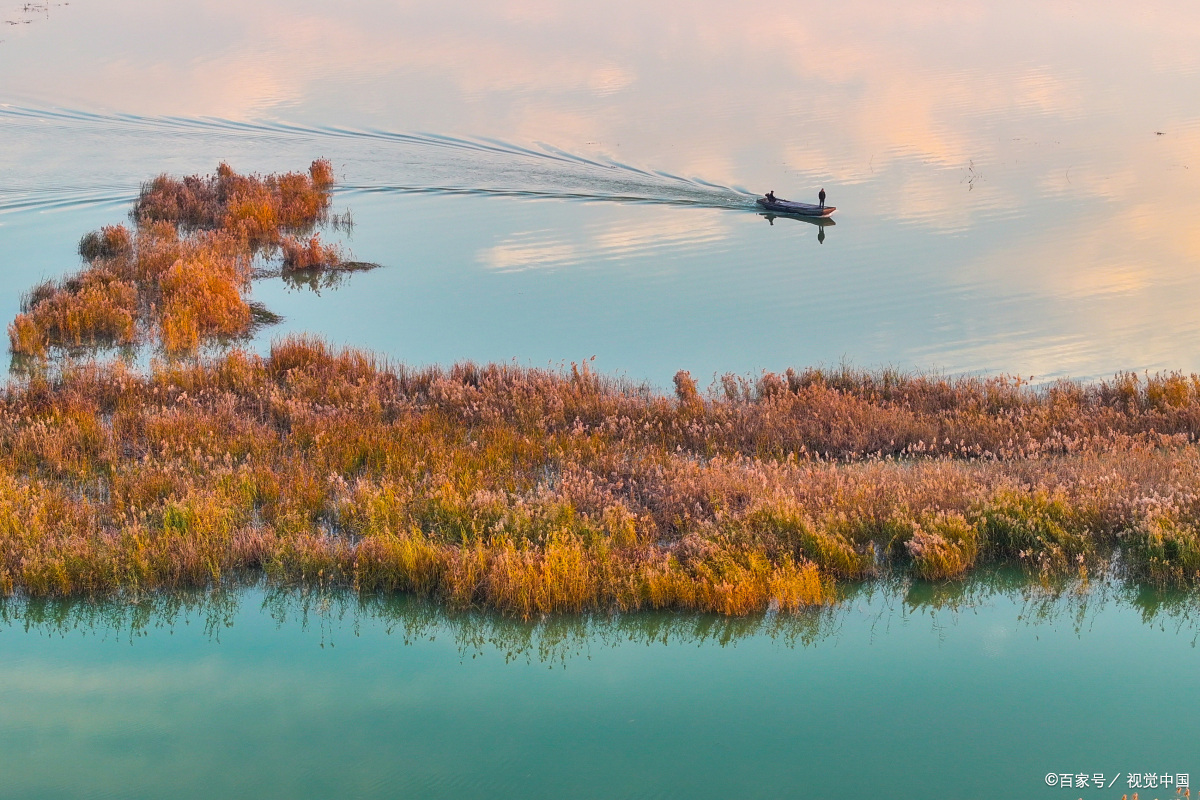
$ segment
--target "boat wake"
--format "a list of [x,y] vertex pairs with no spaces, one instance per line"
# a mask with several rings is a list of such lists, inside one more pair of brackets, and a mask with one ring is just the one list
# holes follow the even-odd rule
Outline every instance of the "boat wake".
[[242,121],[217,118],[102,114],[66,109],[46,109],[0,104],[0,176],[0,214],[130,202],[142,181],[164,168],[176,173],[210,172],[222,159],[239,168],[266,172],[294,168],[317,156],[331,158],[339,177],[338,192],[493,196],[531,199],[652,204],[727,209],[753,209],[754,195],[743,189],[604,159],[578,155],[549,144],[526,146],[500,140],[325,126],[309,126],[273,121]]

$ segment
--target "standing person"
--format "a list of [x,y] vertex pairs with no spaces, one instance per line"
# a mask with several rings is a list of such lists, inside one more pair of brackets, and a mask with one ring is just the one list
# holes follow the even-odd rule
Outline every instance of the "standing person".
[[825,189],[821,188],[818,195],[819,199],[819,203],[821,208],[825,207],[826,194]]

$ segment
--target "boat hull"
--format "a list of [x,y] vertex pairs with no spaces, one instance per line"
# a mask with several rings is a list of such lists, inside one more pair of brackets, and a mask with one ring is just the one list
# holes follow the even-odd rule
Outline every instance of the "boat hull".
[[763,209],[777,214],[819,218],[828,217],[835,211],[836,207],[811,204],[782,200],[771,201],[764,198],[758,198],[755,203]]

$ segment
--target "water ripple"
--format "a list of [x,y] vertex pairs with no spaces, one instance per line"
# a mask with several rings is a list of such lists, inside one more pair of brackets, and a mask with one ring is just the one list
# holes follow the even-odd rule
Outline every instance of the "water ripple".
[[[325,126],[312,126],[274,121],[243,121],[209,117],[150,116],[99,113],[70,109],[44,109],[0,104],[0,125],[8,126],[18,140],[23,128],[32,137],[60,136],[80,149],[80,133],[141,135],[152,141],[147,145],[168,148],[171,136],[218,136],[253,142],[295,142],[303,152],[334,155],[349,174],[340,187],[342,191],[417,194],[472,194],[530,198],[641,203],[733,209],[753,209],[753,195],[744,190],[705,180],[572,153],[544,142],[531,147],[495,139]],[[8,185],[0,188],[0,213],[132,198],[131,185],[43,187],[41,174],[30,174],[24,183],[9,170]],[[80,157],[82,171],[92,168]],[[105,147],[103,137],[94,146]],[[378,144],[392,147],[380,152]]]

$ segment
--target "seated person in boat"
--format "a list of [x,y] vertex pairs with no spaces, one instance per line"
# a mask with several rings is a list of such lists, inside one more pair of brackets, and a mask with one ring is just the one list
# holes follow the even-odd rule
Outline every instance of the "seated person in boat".
[[776,198],[772,190],[767,192],[765,196],[768,202],[772,203],[776,203]]

